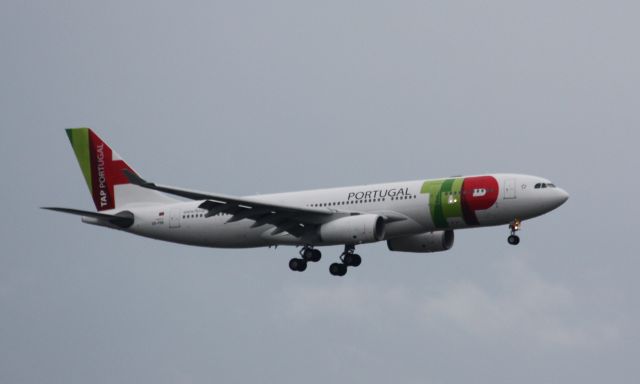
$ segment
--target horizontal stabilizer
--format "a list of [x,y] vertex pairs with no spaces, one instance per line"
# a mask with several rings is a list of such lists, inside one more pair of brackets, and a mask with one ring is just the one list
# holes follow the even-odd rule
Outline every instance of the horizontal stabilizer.
[[133,225],[134,221],[134,217],[132,213],[128,211],[124,211],[120,212],[115,215],[94,212],[68,208],[50,207],[41,207],[44,209],[60,212],[86,217],[93,218],[98,220],[112,225],[122,229],[127,228]]

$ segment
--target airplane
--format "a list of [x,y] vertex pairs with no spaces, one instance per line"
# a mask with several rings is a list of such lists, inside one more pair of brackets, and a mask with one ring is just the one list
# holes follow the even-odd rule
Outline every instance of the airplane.
[[523,221],[552,211],[568,200],[569,194],[545,178],[520,174],[491,174],[442,178],[248,196],[243,197],[171,187],[147,181],[136,172],[90,128],[71,128],[66,131],[95,205],[97,212],[57,207],[42,207],[46,209],[81,216],[82,222],[114,229],[154,239],[196,246],[226,248],[269,247],[283,245],[300,247],[299,256],[290,259],[289,268],[293,271],[304,271],[309,263],[318,262],[321,258],[320,246],[342,245],[345,249],[329,268],[331,276],[345,276],[348,267],[358,267],[363,260],[355,251],[357,245],[385,241],[390,251],[407,252],[434,252],[450,250],[454,242],[454,230],[490,226],[509,225],[508,244],[516,245],[521,241],[517,234]]

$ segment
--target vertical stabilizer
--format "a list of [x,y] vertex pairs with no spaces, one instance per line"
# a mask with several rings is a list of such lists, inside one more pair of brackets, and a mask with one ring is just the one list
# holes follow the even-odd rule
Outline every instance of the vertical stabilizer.
[[89,128],[71,128],[66,131],[97,210],[102,211],[116,208],[135,203],[168,203],[174,200],[156,191],[152,191],[129,183],[128,179],[122,171],[126,170],[137,175],[135,171],[99,137]]

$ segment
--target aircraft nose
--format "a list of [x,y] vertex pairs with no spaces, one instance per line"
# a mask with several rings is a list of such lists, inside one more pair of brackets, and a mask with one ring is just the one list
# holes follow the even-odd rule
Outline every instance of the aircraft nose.
[[559,206],[563,204],[568,200],[570,195],[563,189],[561,188],[556,188],[556,198],[555,196],[557,206]]

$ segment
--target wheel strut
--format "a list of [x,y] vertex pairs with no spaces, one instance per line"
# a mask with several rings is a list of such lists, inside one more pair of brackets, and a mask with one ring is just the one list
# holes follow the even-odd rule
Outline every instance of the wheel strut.
[[289,267],[292,271],[296,271],[301,272],[306,270],[308,262],[318,262],[321,258],[321,252],[308,245],[304,245],[299,252],[301,258],[295,258],[291,259],[289,263]]
[[519,236],[516,235],[516,232],[520,230],[521,224],[521,220],[516,218],[514,221],[509,224],[510,234],[508,237],[508,243],[512,245],[516,245],[519,244],[520,240]]
[[299,252],[301,258],[307,261],[314,262],[318,262],[321,258],[321,253],[320,251],[315,249],[311,246],[303,246],[303,247]]
[[356,267],[360,265],[362,260],[358,254],[355,254],[355,246],[349,244],[345,245],[345,249],[339,258],[342,263],[335,263],[331,264],[329,270],[332,275],[337,276],[344,276],[347,271],[347,267]]

